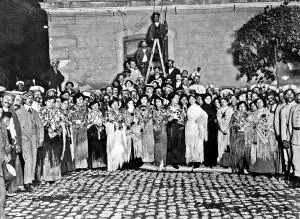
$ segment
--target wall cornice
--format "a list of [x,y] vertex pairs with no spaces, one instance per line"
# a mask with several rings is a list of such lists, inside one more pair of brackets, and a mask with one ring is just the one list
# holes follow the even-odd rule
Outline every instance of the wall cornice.
[[[83,0],[79,1],[73,0],[46,0],[40,3],[42,9],[49,13],[96,13],[111,12],[124,11],[122,12],[131,11],[154,11],[154,1],[137,1],[127,0],[111,1],[109,2],[104,0],[100,1],[94,0]],[[225,8],[262,8],[268,5],[275,7],[280,5],[283,2],[278,0],[268,1],[258,1],[254,2],[253,0],[190,0],[169,0],[163,2],[163,8],[167,7],[171,10],[205,10]],[[160,10],[161,1],[156,1],[156,10]],[[300,5],[300,3],[292,3],[289,5]]]

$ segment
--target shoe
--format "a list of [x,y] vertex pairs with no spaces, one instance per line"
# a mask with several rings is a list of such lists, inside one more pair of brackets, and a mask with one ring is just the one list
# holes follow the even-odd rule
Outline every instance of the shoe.
[[173,164],[172,167],[176,169],[179,169],[179,166],[177,164]]
[[27,193],[28,192],[33,192],[33,190],[30,184],[26,184],[25,186],[24,184],[24,187]]

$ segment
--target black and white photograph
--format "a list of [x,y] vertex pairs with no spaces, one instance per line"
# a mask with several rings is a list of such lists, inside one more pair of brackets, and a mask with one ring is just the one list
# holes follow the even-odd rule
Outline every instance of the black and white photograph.
[[229,219],[300,218],[300,0],[51,0],[0,0],[0,219],[207,219]]

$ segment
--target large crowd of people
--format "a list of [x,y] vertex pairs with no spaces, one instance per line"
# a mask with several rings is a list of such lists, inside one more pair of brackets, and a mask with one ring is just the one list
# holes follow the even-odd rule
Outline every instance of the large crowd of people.
[[[15,90],[9,91],[4,87],[0,87],[1,94],[0,115],[0,139],[1,145],[0,162],[5,164],[0,166],[0,212],[3,204],[6,191],[10,193],[22,191],[31,192],[35,184],[45,180],[50,184],[73,171],[90,168],[105,168],[109,171],[131,168],[135,169],[145,165],[154,166],[163,171],[167,166],[176,169],[182,166],[197,168],[203,165],[212,168],[216,166],[231,167],[234,173],[266,174],[268,176],[286,176],[294,186],[299,186],[300,167],[300,91],[295,85],[287,85],[283,87],[271,86],[264,84],[256,84],[250,87],[234,88],[218,88],[211,85],[205,86],[201,84],[201,68],[197,68],[194,72],[182,71],[175,67],[173,60],[169,60],[165,76],[160,66],[155,66],[148,77],[142,74],[133,59],[126,64],[124,72],[118,74],[112,84],[98,90],[82,91],[69,81],[65,83],[64,89],[46,88],[36,85],[25,88],[23,82],[19,81]],[[7,180],[7,167],[8,163],[15,169],[15,176]]]

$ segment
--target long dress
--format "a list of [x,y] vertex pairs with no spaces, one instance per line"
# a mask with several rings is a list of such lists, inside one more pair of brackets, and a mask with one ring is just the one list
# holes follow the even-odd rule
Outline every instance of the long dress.
[[250,156],[249,172],[256,173],[270,173],[272,174],[276,172],[277,156],[278,145],[276,139],[274,128],[274,116],[267,108],[262,108],[257,111],[255,119],[255,129],[254,142],[251,147]]
[[184,164],[186,160],[185,159],[185,150],[186,152],[185,143],[185,118],[186,114],[184,110],[177,104],[171,104],[167,109],[168,118],[167,129],[167,159],[166,161],[167,165],[173,165]]
[[217,115],[217,110],[215,106],[211,104],[207,104],[205,103],[200,107],[207,113],[208,117],[208,123],[207,127],[208,133],[208,139],[204,144],[204,165],[207,166],[212,167],[217,165],[218,149],[217,135],[218,135]]
[[75,105],[70,108],[70,120],[72,121],[71,132],[71,137],[72,141],[71,150],[74,155],[75,165],[76,169],[84,169],[88,167],[87,158],[88,160],[88,148],[87,127],[87,110],[86,106],[82,105],[82,106]]
[[159,107],[161,108],[155,108],[153,111],[153,122],[154,142],[154,154],[155,164],[156,166],[160,166],[160,165],[164,166],[166,165],[167,147],[167,135],[166,131],[167,117],[167,112],[165,108],[163,107]]
[[247,155],[246,156],[245,143],[246,145],[245,138],[245,131],[247,124],[247,119],[248,113],[246,112],[236,111],[233,115],[230,122],[230,148],[232,171],[235,173],[243,170],[243,168],[247,166],[247,163],[245,163],[246,159],[245,159]]
[[71,123],[69,119],[69,111],[67,110],[61,110],[62,118],[64,123],[63,132],[63,148],[61,164],[61,170],[62,174],[74,171],[75,169],[75,163],[73,158],[72,160],[71,143],[71,133],[70,126],[71,128]]
[[125,148],[127,147],[126,130],[123,117],[119,110],[109,110],[107,113],[106,123],[105,123],[107,138],[107,170],[110,171],[115,171],[121,167],[124,163],[124,161],[128,158],[126,157],[125,156]]
[[106,167],[107,160],[106,151],[106,141],[107,139],[104,124],[103,126],[104,119],[101,112],[98,110],[90,110],[88,114],[88,136],[89,156],[88,161],[90,169],[91,168],[101,168]]
[[221,107],[217,112],[217,118],[219,126],[218,135],[218,160],[219,162],[223,154],[227,147],[228,145],[229,147],[230,135],[229,126],[231,118],[234,112],[233,108],[232,108],[228,106],[224,107]]
[[140,106],[138,110],[141,115],[142,119],[142,131],[141,135],[142,139],[142,158],[143,162],[148,163],[154,162],[154,142],[153,123],[153,118],[152,120],[153,112],[153,108],[149,105],[147,106]]
[[142,158],[143,152],[141,129],[141,123],[142,119],[141,115],[138,110],[134,109],[134,111],[130,112],[126,109],[122,112],[124,120],[124,121],[126,128],[126,135],[127,143],[126,147],[124,151],[124,155],[126,164],[123,168],[136,168],[140,166],[142,162]]
[[187,121],[185,129],[186,152],[185,157],[186,155],[186,162],[187,164],[195,162],[200,163],[204,162],[204,143],[207,139],[207,126],[208,116],[204,110],[198,105],[197,104],[193,104],[188,108],[187,113]]
[[44,143],[43,148],[44,148],[43,171],[43,179],[46,181],[55,181],[61,179],[61,156],[63,148],[63,141],[62,128],[60,124],[62,120],[56,109],[51,109],[46,107],[41,109],[40,114],[43,124],[45,133],[44,138]]

